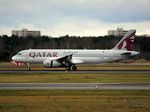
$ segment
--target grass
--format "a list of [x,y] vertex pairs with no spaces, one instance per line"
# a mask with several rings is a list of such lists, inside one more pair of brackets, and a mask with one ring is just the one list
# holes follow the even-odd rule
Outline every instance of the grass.
[[58,74],[60,73],[44,74],[36,74],[32,73],[28,74],[15,74],[11,73],[9,74],[0,74],[0,83],[34,83],[150,83],[150,74],[140,74],[142,73],[136,74],[119,74],[108,73],[104,74],[102,73],[95,74],[78,74],[64,73]]
[[[83,90],[85,91],[79,90],[74,91],[68,90],[29,90],[24,91],[10,90],[0,90],[0,112],[150,112],[150,90],[114,90],[116,91],[110,90],[97,90],[93,91]],[[135,83],[133,84],[140,83],[150,83],[150,74],[143,74],[139,73],[135,74],[115,74],[111,73],[81,74],[75,74],[65,73],[39,74],[41,73],[35,74],[34,73],[16,74],[12,73],[8,74],[0,74],[0,83],[7,83],[11,82],[18,83],[26,83],[30,82],[43,83],[51,82],[64,83],[84,83],[88,82],[93,83]],[[79,70],[89,70],[87,69],[94,70],[126,70],[130,69],[146,70],[150,70],[150,65],[133,65],[127,64],[123,65],[114,64],[110,65],[109,64],[105,65],[95,65],[91,67],[89,65],[85,66],[79,66]],[[25,70],[24,66],[18,68],[17,66],[13,66],[7,63],[2,63],[4,64],[0,64],[0,70]],[[34,66],[33,70],[49,70],[38,65],[32,65]],[[51,70],[54,68],[50,69]]]
[[116,112],[149,112],[150,110],[150,91],[146,90],[140,91],[109,91],[111,90],[105,91],[55,91],[33,91],[29,90],[31,91],[0,91],[0,112],[42,112],[86,112]]

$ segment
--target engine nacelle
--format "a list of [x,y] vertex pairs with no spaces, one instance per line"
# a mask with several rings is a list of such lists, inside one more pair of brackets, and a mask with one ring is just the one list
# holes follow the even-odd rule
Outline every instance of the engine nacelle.
[[47,60],[43,62],[44,67],[50,67],[48,68],[52,67],[50,68],[56,67],[60,67],[61,65],[62,64],[55,60],[51,60],[47,61]]

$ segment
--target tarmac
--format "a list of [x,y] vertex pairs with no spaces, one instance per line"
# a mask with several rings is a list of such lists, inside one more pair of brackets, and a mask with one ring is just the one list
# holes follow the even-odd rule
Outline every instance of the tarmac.
[[6,74],[12,73],[16,73],[17,75],[17,73],[21,74],[22,72],[22,74],[27,73],[75,73],[73,74],[82,73],[123,73],[121,74],[125,73],[129,73],[136,74],[137,73],[150,74],[150,70],[82,70],[72,71],[58,70],[29,70],[31,71],[25,70],[0,70],[0,74],[3,74],[8,73]]
[[129,84],[113,83],[0,83],[0,90],[150,90],[150,84]]

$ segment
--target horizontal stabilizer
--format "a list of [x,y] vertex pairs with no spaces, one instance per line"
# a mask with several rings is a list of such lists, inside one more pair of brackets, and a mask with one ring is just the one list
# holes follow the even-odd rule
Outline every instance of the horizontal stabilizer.
[[131,54],[131,52],[127,52],[125,53],[120,54],[126,56],[132,55]]

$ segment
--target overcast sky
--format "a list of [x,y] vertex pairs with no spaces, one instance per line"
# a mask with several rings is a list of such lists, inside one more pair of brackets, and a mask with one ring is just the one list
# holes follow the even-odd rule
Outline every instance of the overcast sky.
[[115,29],[119,26],[127,30],[130,29],[137,29],[137,35],[146,34],[150,35],[150,0],[0,0],[0,35],[4,34],[11,35],[11,29],[18,29],[27,28],[30,30],[41,30],[42,34],[43,35],[60,36],[68,34],[68,35],[83,36],[92,36],[107,35],[107,30]]

